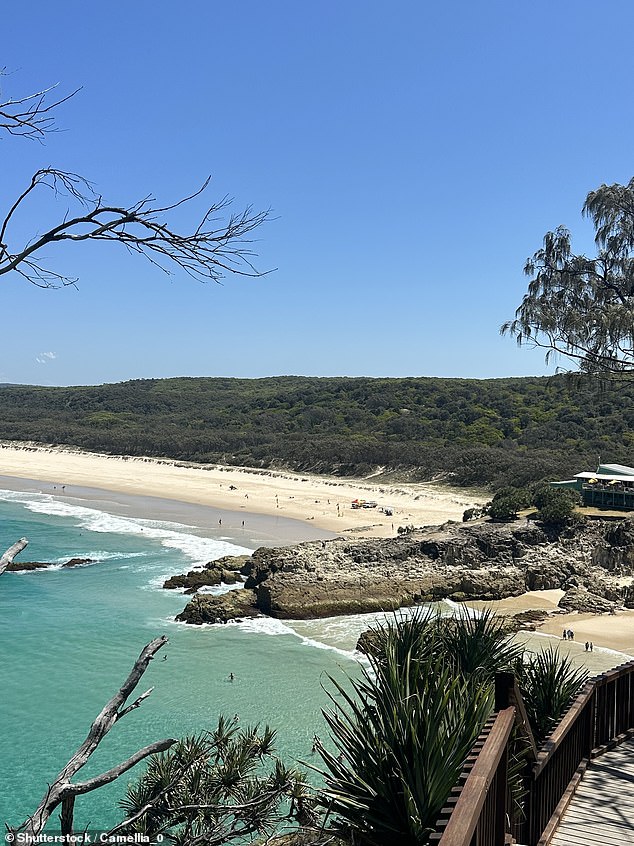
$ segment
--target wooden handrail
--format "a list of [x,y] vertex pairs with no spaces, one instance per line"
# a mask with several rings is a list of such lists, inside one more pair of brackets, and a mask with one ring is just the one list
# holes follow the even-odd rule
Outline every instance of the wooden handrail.
[[468,846],[475,830],[489,789],[492,783],[498,766],[506,750],[507,743],[515,723],[515,708],[511,706],[499,712],[484,744],[458,798],[455,806],[439,842],[439,846]]
[[561,745],[563,741],[576,722],[579,716],[593,696],[595,691],[594,681],[589,681],[584,686],[560,722],[546,739],[538,752],[533,773],[534,777],[538,776]]
[[572,795],[593,750],[608,748],[634,732],[634,660],[588,681],[577,695],[566,713],[538,751],[535,747],[521,695],[510,673],[496,676],[496,715],[483,732],[468,761],[470,767],[456,787],[446,812],[451,814],[438,827],[431,840],[441,846],[470,846],[475,836],[478,841],[484,836],[487,846],[497,846],[504,842],[504,817],[508,812],[507,756],[509,752],[513,727],[517,726],[527,742],[528,768],[523,778],[527,793],[525,821],[514,825],[513,832],[525,844],[545,843],[555,829],[564,798]]
[[630,661],[589,680],[577,696],[560,722],[544,742],[538,753],[534,770],[534,775],[536,778],[544,768],[548,761],[557,750],[587,704],[594,694],[596,690],[634,672],[634,661]]

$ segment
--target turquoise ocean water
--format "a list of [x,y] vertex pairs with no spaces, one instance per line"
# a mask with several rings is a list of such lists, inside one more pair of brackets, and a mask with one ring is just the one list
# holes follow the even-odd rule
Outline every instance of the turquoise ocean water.
[[[154,693],[136,710],[115,725],[85,769],[77,775],[80,780],[103,771],[153,741],[214,728],[219,714],[238,715],[242,724],[267,723],[278,731],[278,750],[287,763],[310,760],[313,733],[328,738],[320,708],[327,704],[327,677],[359,672],[353,649],[359,635],[379,614],[311,621],[256,620],[224,626],[190,627],[173,621],[187,600],[181,593],[160,589],[165,577],[228,554],[241,554],[259,547],[330,536],[308,524],[238,512],[226,512],[162,500],[115,495],[98,490],[61,487],[0,477],[0,552],[25,535],[30,543],[19,559],[57,562],[51,569],[28,573],[5,573],[0,579],[0,823],[18,824],[35,809],[50,781],[83,741],[94,717],[122,684],[144,644],[165,633],[170,641],[148,668],[137,689],[137,695],[153,685]],[[143,764],[113,784],[76,800],[76,826],[102,829],[121,819],[116,800]],[[595,672],[619,663],[626,657],[600,649],[592,655],[605,661]],[[75,556],[93,558],[91,565],[64,570],[62,563]],[[534,634],[526,646],[533,651],[557,640]],[[579,662],[588,661],[580,645]]]
[[[190,627],[173,621],[187,600],[181,593],[161,590],[163,579],[223,555],[244,553],[262,545],[279,545],[293,535],[297,540],[330,536],[302,524],[161,501],[120,496],[84,489],[66,490],[4,479],[6,486],[22,489],[0,491],[0,552],[25,535],[30,543],[19,559],[57,562],[47,571],[3,574],[0,587],[0,822],[19,823],[36,807],[51,779],[83,740],[92,721],[126,677],[144,644],[164,633],[171,639],[151,664],[136,692],[156,687],[141,707],[117,723],[78,778],[89,777],[124,759],[144,745],[165,737],[177,737],[214,727],[219,714],[238,715],[242,724],[267,723],[278,730],[278,750],[287,761],[310,760],[312,735],[327,733],[320,709],[327,701],[322,686],[329,674],[355,673],[354,642],[368,620],[363,618],[289,623],[265,619],[224,626]],[[116,803],[130,777],[125,776],[116,783],[76,800],[76,826],[105,827],[121,819]],[[90,557],[95,563],[68,570],[60,564],[74,556]]]

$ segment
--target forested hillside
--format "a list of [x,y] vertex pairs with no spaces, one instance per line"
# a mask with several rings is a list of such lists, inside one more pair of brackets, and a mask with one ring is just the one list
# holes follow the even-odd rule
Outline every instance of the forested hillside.
[[634,384],[605,388],[569,383],[565,377],[480,380],[421,378],[396,379],[276,377],[263,379],[187,378],[136,381],[93,387],[54,388],[0,385],[0,439],[75,445],[96,451],[255,466],[283,466],[297,470],[364,476],[380,467],[412,479],[426,480],[440,477],[458,485],[499,485],[549,477],[566,477],[583,469],[593,469],[601,455],[603,462],[634,463]]

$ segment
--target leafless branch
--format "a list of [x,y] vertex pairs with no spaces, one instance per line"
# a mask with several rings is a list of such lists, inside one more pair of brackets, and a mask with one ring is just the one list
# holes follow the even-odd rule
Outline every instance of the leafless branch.
[[23,550],[28,545],[28,541],[26,538],[22,538],[16,542],[4,552],[0,559],[0,575],[4,572],[9,565],[13,563],[15,556]]
[[[59,99],[49,102],[49,95],[59,86],[57,84],[16,99],[11,98],[0,102],[0,128],[10,135],[42,141],[45,135],[50,132],[56,131],[54,110],[77,94],[81,88]],[[1,69],[0,76],[6,76],[6,69]]]
[[128,759],[105,772],[84,782],[79,782],[69,785],[67,793],[76,795],[83,794],[91,791],[113,781],[150,755],[159,753],[164,751],[174,744],[174,739],[165,739],[153,743],[138,751]]
[[144,647],[126,680],[119,690],[104,707],[92,724],[86,739],[49,786],[35,813],[30,817],[15,831],[24,833],[26,838],[33,837],[40,833],[57,807],[66,801],[68,807],[72,808],[71,797],[88,792],[112,781],[149,755],[166,750],[177,741],[170,738],[152,744],[140,750],[125,761],[98,776],[83,782],[72,783],[71,779],[86,763],[110,729],[116,722],[140,704],[149,694],[151,690],[143,694],[129,707],[124,707],[127,700],[137,685],[154,656],[167,642],[167,638],[163,636],[152,641]]
[[[151,195],[127,207],[108,205],[96,194],[92,185],[80,175],[46,167],[36,172],[27,186],[9,209],[0,226],[0,275],[16,271],[30,282],[40,287],[52,288],[75,283],[75,278],[58,273],[42,263],[41,250],[48,245],[68,241],[114,241],[123,245],[131,252],[141,254],[167,274],[178,268],[199,281],[219,281],[227,272],[248,276],[261,276],[252,263],[255,254],[250,246],[253,242],[248,236],[270,217],[270,210],[256,212],[250,206],[241,212],[231,213],[227,219],[221,220],[221,215],[231,206],[232,199],[225,197],[208,208],[192,232],[180,233],[166,221],[170,212],[199,197],[209,185],[209,177],[197,191],[170,205],[158,207]],[[65,216],[61,222],[25,244],[9,247],[11,225],[17,212],[24,212],[32,194],[41,188],[47,188],[59,196],[67,196],[79,206],[78,214],[72,217]]]

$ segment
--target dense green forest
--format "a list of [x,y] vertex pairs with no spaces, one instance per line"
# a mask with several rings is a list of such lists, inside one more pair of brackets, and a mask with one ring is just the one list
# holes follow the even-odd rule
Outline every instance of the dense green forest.
[[277,377],[258,379],[196,378],[141,380],[91,387],[0,386],[0,439],[75,445],[92,451],[264,467],[287,467],[295,470],[362,476],[382,468],[389,474],[412,480],[443,479],[457,485],[521,485],[540,478],[562,478],[604,462],[631,464],[634,444],[634,383],[603,387],[556,377],[485,380],[422,378],[343,378]]

